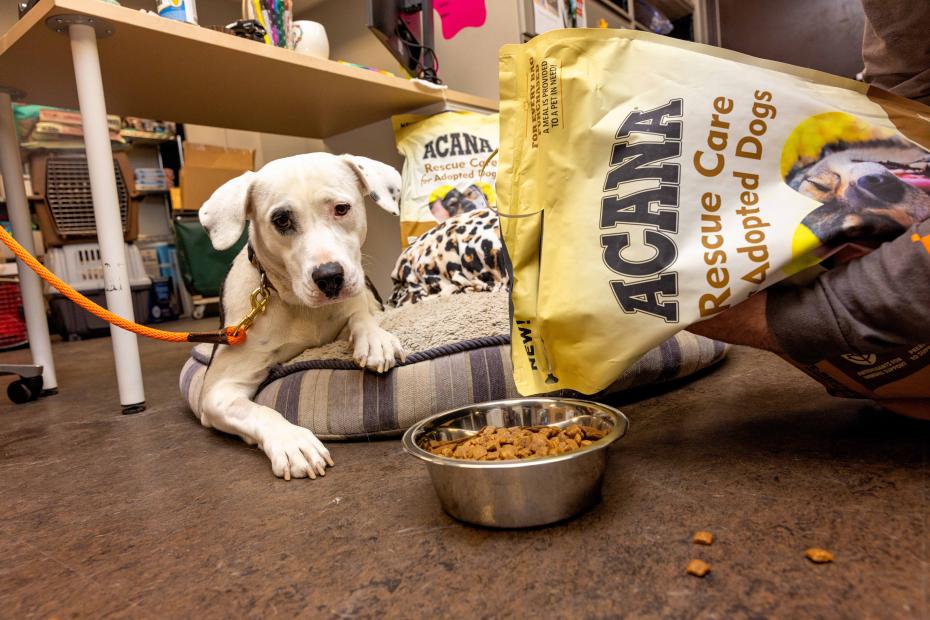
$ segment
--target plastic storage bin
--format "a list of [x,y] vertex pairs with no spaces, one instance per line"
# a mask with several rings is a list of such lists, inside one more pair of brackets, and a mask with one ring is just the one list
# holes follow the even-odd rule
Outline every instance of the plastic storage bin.
[[[109,324],[103,320],[86,311],[59,293],[55,293],[49,297],[50,316],[50,327],[65,340],[80,340],[85,338],[109,335]],[[151,284],[145,284],[131,287],[132,293],[134,318],[137,322],[144,323],[149,314]],[[101,289],[94,291],[84,291],[83,294],[89,299],[106,308],[105,290]]]
[[[73,244],[48,250],[45,263],[48,268],[77,290],[82,291],[104,290],[103,269],[99,245],[95,243]],[[131,286],[151,286],[151,280],[147,274],[141,254],[135,244],[125,244],[127,268]],[[53,289],[46,283],[46,292],[51,293]]]
[[[46,266],[74,288],[99,305],[106,307],[103,267],[98,244],[88,243],[71,245],[49,249],[46,256]],[[109,324],[81,308],[46,284],[46,292],[49,296],[50,322],[52,327],[63,339],[72,340],[109,334]],[[145,322],[149,316],[152,281],[146,274],[141,254],[135,245],[126,244],[126,260],[132,294],[134,317],[137,322]]]

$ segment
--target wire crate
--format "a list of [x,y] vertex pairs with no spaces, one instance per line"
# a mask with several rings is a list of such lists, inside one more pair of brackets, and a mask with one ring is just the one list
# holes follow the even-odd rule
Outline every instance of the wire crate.
[[[37,221],[48,246],[87,242],[97,237],[89,173],[86,156],[82,154],[43,153],[32,156],[31,163],[34,188],[40,200],[36,206]],[[114,171],[121,219],[125,242],[134,240],[138,233],[138,203],[136,199],[132,168],[125,153],[116,153],[114,157]]]

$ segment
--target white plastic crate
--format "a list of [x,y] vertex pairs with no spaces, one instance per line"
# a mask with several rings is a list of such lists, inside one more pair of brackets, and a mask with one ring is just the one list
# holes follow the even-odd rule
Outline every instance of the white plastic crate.
[[[104,290],[103,266],[100,256],[99,244],[93,243],[85,244],[71,244],[58,248],[51,248],[47,251],[45,263],[48,268],[74,288],[80,291]],[[133,244],[125,244],[127,266],[131,287],[151,286],[151,280],[146,273],[144,262],[138,248]],[[45,288],[47,295],[55,291],[46,282]]]

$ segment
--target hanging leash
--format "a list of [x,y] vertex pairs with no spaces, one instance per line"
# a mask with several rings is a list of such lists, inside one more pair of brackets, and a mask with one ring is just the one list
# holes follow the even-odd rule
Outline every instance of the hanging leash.
[[[27,266],[71,301],[92,314],[116,326],[139,335],[168,342],[207,343],[213,344],[236,345],[244,343],[247,331],[257,317],[265,311],[273,288],[259,264],[260,284],[251,294],[251,310],[237,325],[206,332],[173,332],[156,329],[130,321],[106,309],[87,298],[50,271],[20,245],[4,228],[0,226],[0,240]],[[249,249],[251,262],[256,263],[250,244]]]

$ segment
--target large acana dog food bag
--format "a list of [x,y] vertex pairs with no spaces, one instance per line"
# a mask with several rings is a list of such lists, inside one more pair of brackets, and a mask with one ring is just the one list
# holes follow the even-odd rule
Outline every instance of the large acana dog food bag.
[[406,158],[402,171],[403,187],[400,208],[402,247],[406,246],[418,237],[448,218],[465,212],[497,206],[497,201],[494,187],[497,168],[497,158],[488,161],[497,149],[499,141],[498,115],[467,112],[445,112],[432,116],[404,115],[392,117],[398,151]]
[[[801,276],[859,256],[930,216],[930,109],[853,81],[714,48],[628,30],[566,30],[547,33],[524,44],[501,48],[501,155],[497,186],[502,232],[513,269],[513,357],[516,385],[524,395],[567,389],[589,394],[602,390],[642,354],[684,328],[745,300],[750,294],[790,276]],[[917,344],[896,356],[856,356],[823,362],[810,371],[831,388],[888,401],[913,402],[930,398],[930,346]]]

